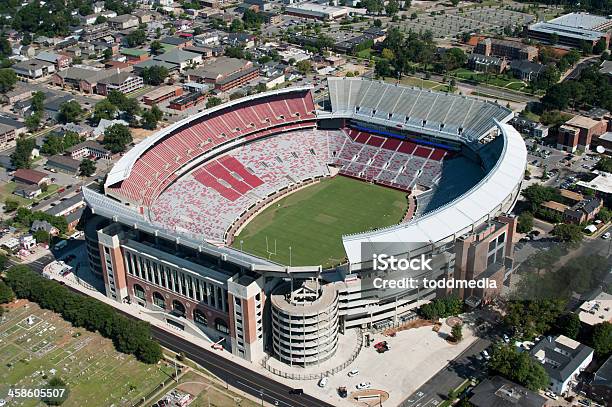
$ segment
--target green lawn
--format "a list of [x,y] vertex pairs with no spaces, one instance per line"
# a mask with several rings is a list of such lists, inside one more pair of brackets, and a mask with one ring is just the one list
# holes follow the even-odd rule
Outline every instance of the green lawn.
[[472,80],[478,82],[509,89],[517,91],[523,91],[526,87],[526,83],[518,79],[512,78],[504,74],[488,74],[473,71],[464,68],[460,68],[450,72],[450,74],[464,80]]
[[[243,250],[285,264],[289,264],[289,247],[291,247],[291,264],[295,266],[302,265],[321,265],[327,267],[340,263],[345,256],[341,236],[396,224],[401,220],[407,208],[406,193],[341,176],[336,176],[298,191],[273,204],[258,215],[235,237],[234,247],[240,248],[242,239]],[[269,242],[266,249],[266,237]]]

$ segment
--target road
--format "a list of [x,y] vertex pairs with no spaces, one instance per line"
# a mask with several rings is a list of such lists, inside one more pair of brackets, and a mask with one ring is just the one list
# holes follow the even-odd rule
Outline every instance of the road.
[[477,359],[478,354],[488,347],[492,343],[487,339],[480,338],[468,348],[457,358],[452,361],[424,384],[414,393],[400,404],[399,407],[432,407],[437,406],[447,399],[448,392],[453,390],[463,383],[467,378],[484,376],[486,369],[482,365],[482,361]]
[[[200,347],[162,328],[151,326],[153,336],[163,346],[175,352],[182,352],[190,359],[194,361],[231,386],[251,395],[272,405],[284,407],[332,407],[332,405],[306,394],[298,395],[289,394],[291,388],[270,378],[266,377],[228,359],[220,353],[225,351],[215,351]],[[35,271],[41,273],[44,266],[55,259],[54,254],[48,254],[27,265]],[[133,315],[117,310],[129,318],[136,319]],[[75,293],[83,294],[78,291],[73,290]],[[11,264],[17,264],[11,260]],[[66,252],[70,250],[62,250]]]

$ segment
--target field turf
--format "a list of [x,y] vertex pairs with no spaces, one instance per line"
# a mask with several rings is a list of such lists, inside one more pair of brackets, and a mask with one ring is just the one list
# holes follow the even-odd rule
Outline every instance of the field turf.
[[241,248],[241,242],[243,250],[289,266],[290,260],[289,246],[291,249],[291,265],[322,265],[326,267],[341,263],[345,256],[341,238],[342,235],[366,231],[396,224],[401,220],[407,208],[406,193],[341,176],[336,176],[300,190],[276,202],[256,216],[234,239],[234,247]]

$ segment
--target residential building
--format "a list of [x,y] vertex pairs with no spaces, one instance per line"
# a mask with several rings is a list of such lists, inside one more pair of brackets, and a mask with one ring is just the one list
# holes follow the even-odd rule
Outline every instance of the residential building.
[[127,72],[119,72],[107,78],[100,79],[97,84],[97,93],[104,96],[108,95],[108,93],[114,90],[124,94],[132,92],[142,88],[144,85],[143,78],[134,74]]
[[469,68],[477,72],[496,73],[502,73],[506,69],[507,65],[507,61],[504,59],[492,56],[488,56],[480,54],[471,54],[468,59],[468,68]]
[[37,54],[35,58],[41,61],[52,63],[55,65],[56,70],[60,70],[68,68],[72,62],[72,58],[66,55],[46,51],[42,51]]
[[524,387],[499,376],[493,376],[482,381],[471,392],[472,396],[469,398],[469,402],[476,407],[542,407],[546,405],[547,399],[539,394]]
[[174,47],[183,48],[193,45],[193,43],[192,38],[188,37],[172,36],[167,36],[159,40],[162,45],[166,45]]
[[595,373],[593,378],[588,386],[588,396],[593,400],[604,405],[612,406],[612,356],[610,356]]
[[511,60],[524,60],[531,61],[538,57],[538,50],[535,46],[527,45],[517,41],[512,41],[493,38],[486,38],[478,43],[474,49],[474,53],[486,56],[492,56],[510,59]]
[[20,62],[19,62],[11,66],[11,67],[15,72],[18,78],[25,80],[34,80],[46,77],[52,74],[56,71],[54,63],[43,61],[36,59],[32,59]]
[[119,53],[127,58],[128,63],[132,63],[136,64],[148,60],[150,56],[148,50],[134,48],[130,48],[122,47]]
[[536,80],[540,74],[540,73],[544,71],[545,67],[544,65],[526,60],[514,60],[510,63],[509,67],[514,77],[522,80],[530,82]]
[[110,27],[115,30],[124,30],[130,28],[136,27],[139,25],[139,21],[138,17],[128,14],[124,14],[108,19],[107,22]]
[[547,337],[542,339],[534,346],[530,352],[531,356],[541,363],[548,374],[550,379],[549,389],[557,395],[566,395],[569,389],[570,383],[577,380],[577,376],[590,364],[593,358],[593,349],[563,335],[555,337]]
[[15,127],[6,124],[0,123],[0,151],[15,147],[18,136]]
[[564,218],[567,223],[579,224],[593,220],[599,212],[603,206],[602,200],[596,197],[587,197],[564,211]]
[[98,159],[105,159],[110,160],[112,156],[112,152],[105,147],[100,143],[96,141],[90,141],[88,140],[75,145],[67,149],[66,152],[71,158],[76,160],[80,160],[84,158],[91,157]]
[[18,183],[15,187],[13,194],[21,197],[27,199],[32,199],[42,194],[42,190],[40,186],[35,184],[30,185]]
[[56,236],[59,234],[59,230],[46,220],[35,220],[32,224],[30,228],[31,233],[32,232],[43,231],[47,232],[50,236]]

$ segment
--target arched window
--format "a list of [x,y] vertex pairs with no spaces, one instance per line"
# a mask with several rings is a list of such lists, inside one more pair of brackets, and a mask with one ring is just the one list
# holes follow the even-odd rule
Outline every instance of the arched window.
[[172,303],[172,310],[174,314],[179,316],[184,317],[185,315],[185,308],[183,304],[179,301],[177,300],[173,300]]
[[133,288],[134,294],[137,298],[141,299],[146,301],[145,292],[143,288],[143,287],[138,284],[134,284]]
[[193,318],[195,323],[205,326],[208,326],[207,318],[204,312],[198,309],[194,309],[193,314]]
[[153,303],[160,308],[164,309],[166,308],[165,304],[165,300],[163,296],[158,292],[154,292],[153,295]]
[[220,332],[225,334],[229,334],[229,329],[226,322],[223,319],[217,318],[215,320],[215,329]]

